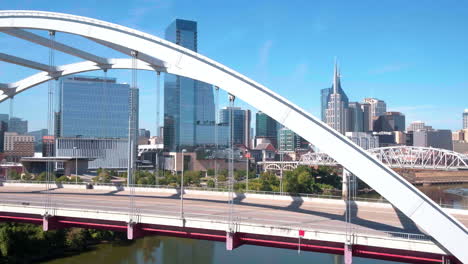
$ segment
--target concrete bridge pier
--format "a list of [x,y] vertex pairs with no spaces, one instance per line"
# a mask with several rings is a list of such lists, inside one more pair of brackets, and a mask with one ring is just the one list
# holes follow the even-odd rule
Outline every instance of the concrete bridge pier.
[[345,243],[344,248],[344,259],[343,263],[346,264],[352,264],[352,245],[347,243]]
[[57,218],[53,216],[46,214],[44,215],[43,216],[43,231],[47,231],[54,230],[62,228],[61,227],[60,223],[58,223]]
[[137,239],[144,236],[143,231],[140,226],[140,225],[134,222],[131,222],[127,223],[127,238],[130,240]]
[[241,242],[238,235],[236,233],[230,232],[226,232],[226,250],[231,251],[240,246],[241,244]]

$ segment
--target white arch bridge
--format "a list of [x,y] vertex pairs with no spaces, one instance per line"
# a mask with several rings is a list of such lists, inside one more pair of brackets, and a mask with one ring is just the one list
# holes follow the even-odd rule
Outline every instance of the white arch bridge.
[[[90,18],[58,13],[34,11],[0,11],[0,32],[57,50],[82,59],[82,62],[59,66],[51,66],[12,54],[0,53],[0,60],[38,70],[38,73],[16,82],[0,84],[0,89],[3,93],[0,97],[0,102],[41,83],[67,75],[86,71],[135,68],[179,75],[214,85],[241,99],[247,103],[267,114],[283,125],[289,128],[316,146],[374,189],[434,238],[446,250],[463,262],[468,263],[468,252],[465,247],[468,243],[468,229],[451,215],[442,210],[439,206],[373,155],[367,152],[298,106],[253,80],[209,58],[157,37],[134,29]],[[106,58],[97,54],[42,37],[28,30],[47,30],[58,34],[65,33],[83,37],[126,55],[137,56],[137,65],[127,58]],[[228,237],[233,241],[230,228]]]
[[[391,168],[411,169],[434,170],[468,170],[468,156],[452,151],[443,149],[411,146],[393,146],[391,147],[386,147],[370,149],[368,151],[370,154]],[[316,153],[311,152],[302,155],[299,161],[271,161],[259,162],[264,171],[277,171],[282,170],[284,171],[293,170],[301,165],[314,166],[320,165],[325,166],[336,166],[341,165],[327,154],[322,152]]]

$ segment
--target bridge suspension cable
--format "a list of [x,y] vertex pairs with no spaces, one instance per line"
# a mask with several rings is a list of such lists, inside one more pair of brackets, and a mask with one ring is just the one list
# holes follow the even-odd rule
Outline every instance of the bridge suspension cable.
[[[49,138],[46,147],[46,154],[49,158],[54,156],[53,147],[56,135],[55,136],[54,121],[54,98],[55,80],[48,81],[48,103],[47,122],[47,126]],[[53,173],[54,167],[54,162],[50,160],[46,162],[46,168],[45,201],[44,205],[45,209],[45,217],[49,216],[52,205],[52,199],[50,191],[50,184],[54,177]],[[55,31],[51,30],[49,32],[49,40],[50,44],[49,49],[49,65],[48,65],[50,69],[54,68],[55,56],[54,44],[55,42]]]
[[215,188],[218,188],[218,153],[219,149],[218,140],[218,132],[219,106],[219,87],[215,86],[214,85],[215,91],[215,115],[214,134],[215,139],[214,162],[214,174]]
[[138,98],[137,75],[138,61],[137,59],[138,55],[138,51],[131,51],[132,61],[132,84],[129,91],[129,101],[130,105],[129,114],[128,146],[128,159],[127,180],[127,184],[129,188],[130,192],[129,199],[129,222],[133,223],[136,214],[135,201],[135,191],[134,187],[135,181],[135,169],[136,143],[137,117],[138,113],[137,104]]
[[230,148],[229,171],[228,180],[228,191],[229,195],[228,200],[228,205],[229,215],[228,213],[229,221],[228,219],[229,225],[229,232],[232,233],[234,232],[234,195],[233,191],[234,183],[234,172],[233,168],[234,164],[234,136],[233,138],[234,130],[234,118],[233,116],[234,112],[234,108],[235,96],[229,94],[229,118],[230,138],[229,142]]
[[[161,140],[160,127],[160,75],[161,71],[157,71],[156,86],[156,126],[155,135],[157,135],[156,139]],[[159,151],[156,151],[155,156],[155,184],[159,186]],[[155,143],[158,144],[157,140]]]

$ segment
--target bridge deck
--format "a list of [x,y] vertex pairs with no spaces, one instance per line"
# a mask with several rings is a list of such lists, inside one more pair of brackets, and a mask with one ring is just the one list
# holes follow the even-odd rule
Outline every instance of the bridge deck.
[[[344,204],[339,201],[324,202],[320,200],[314,201],[290,201],[248,198],[244,197],[237,197],[235,203],[235,213],[236,217],[256,223],[275,225],[287,225],[299,227],[312,227],[330,230],[345,231],[344,212]],[[424,233],[412,221],[392,207],[380,204],[365,203],[352,205],[352,226],[360,232],[378,233],[385,232]],[[57,189],[52,192],[54,205],[61,207],[117,211],[128,212],[128,191]],[[184,215],[189,216],[194,216],[206,218],[217,217],[227,217],[227,201],[226,196],[191,194],[184,194]],[[140,213],[179,216],[180,195],[163,192],[157,193],[137,193],[136,203]],[[41,192],[44,188],[1,187],[0,199],[3,203],[20,204],[25,201],[30,205],[42,206],[44,196]],[[468,227],[468,214],[454,216]]]
[[[302,200],[292,201],[238,196],[236,200],[235,211],[236,221],[244,234],[243,241],[253,244],[294,248],[294,240],[298,229],[306,230],[309,241],[324,241],[334,246],[321,252],[340,254],[338,242],[343,242],[345,229],[343,201],[306,198]],[[195,221],[187,221],[188,228],[192,227],[201,228],[194,232],[187,233],[187,229],[180,229],[179,210],[180,198],[178,194],[162,192],[139,192],[136,196],[136,202],[143,225],[142,230],[155,232],[168,235],[179,235],[184,234],[188,237],[221,241],[225,230],[228,210],[226,195],[218,195],[209,192],[184,195],[185,218],[199,219]],[[444,254],[444,251],[430,241],[419,241],[423,236],[413,235],[404,241],[394,241],[406,237],[406,233],[424,234],[415,224],[388,204],[358,202],[353,205],[352,223],[357,235],[355,252],[369,257],[371,246],[389,248],[394,252],[400,250],[407,252],[388,259],[398,260],[408,254],[407,250],[414,251],[417,257],[422,251],[431,254]],[[119,230],[125,231],[129,202],[127,191],[74,189],[59,188],[51,191],[54,208],[59,208],[57,215],[65,216],[59,221],[72,226],[92,227],[98,228],[112,225]],[[8,212],[18,212],[24,215],[31,214],[33,221],[40,223],[44,200],[43,187],[20,187],[2,186],[0,191],[0,220],[15,219]],[[461,210],[451,210],[458,213],[453,215],[466,226],[468,225],[468,212]],[[97,223],[83,224],[75,221],[80,218],[90,218],[98,221]],[[264,240],[269,235],[283,237],[280,242],[270,239]],[[319,251],[321,250],[308,243],[310,250]],[[312,235],[311,229],[319,232]],[[263,234],[259,240],[256,234]],[[207,233],[199,232],[205,228]],[[108,222],[98,222],[104,219]]]

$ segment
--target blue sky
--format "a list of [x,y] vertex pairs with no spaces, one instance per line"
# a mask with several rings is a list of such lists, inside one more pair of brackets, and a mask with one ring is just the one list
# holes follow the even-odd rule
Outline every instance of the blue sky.
[[[174,0],[78,1],[0,0],[1,9],[33,9],[68,13],[96,18],[131,27],[162,37],[166,26],[176,18],[190,19],[198,22],[199,52],[228,66],[267,86],[318,117],[320,112],[319,89],[331,86],[334,56],[338,57],[342,70],[342,85],[351,101],[360,101],[365,97],[374,97],[387,101],[388,110],[402,111],[407,117],[407,121],[422,120],[436,128],[460,129],[462,124],[461,118],[463,110],[468,107],[468,16],[468,1],[384,1],[242,1],[180,1]],[[46,85],[37,88],[26,91],[15,99],[15,115],[28,119],[32,130],[46,127]],[[139,80],[141,91],[141,126],[154,130],[155,111],[153,102],[155,82],[154,74],[141,72]],[[48,63],[47,50],[1,34],[0,39],[0,51]],[[35,72],[0,62],[0,82],[11,82]],[[74,37],[57,35],[57,39],[66,43],[78,43],[84,49],[104,52],[105,56],[123,57],[115,52],[109,52],[95,45]],[[108,74],[116,77],[123,82],[130,82],[130,73],[126,71],[113,71]],[[57,63],[72,63],[78,59],[65,55],[57,55]],[[8,114],[8,101],[0,104],[0,112]],[[244,103],[238,101],[239,106],[246,107]],[[221,95],[224,104],[227,96]]]

